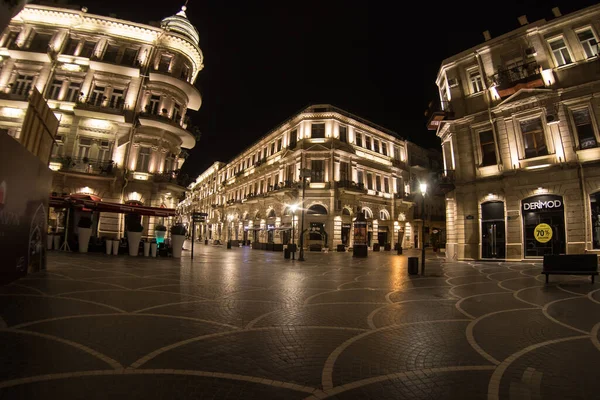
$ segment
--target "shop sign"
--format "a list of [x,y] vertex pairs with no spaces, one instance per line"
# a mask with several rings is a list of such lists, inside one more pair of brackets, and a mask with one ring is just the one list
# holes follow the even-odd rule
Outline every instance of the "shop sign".
[[544,211],[559,210],[563,208],[562,198],[559,196],[544,195],[542,196],[537,196],[524,200],[522,206],[524,211],[533,211],[537,210]]
[[536,240],[537,241],[541,243],[546,243],[552,239],[553,232],[551,226],[545,223],[541,223],[536,226],[534,230],[534,236]]

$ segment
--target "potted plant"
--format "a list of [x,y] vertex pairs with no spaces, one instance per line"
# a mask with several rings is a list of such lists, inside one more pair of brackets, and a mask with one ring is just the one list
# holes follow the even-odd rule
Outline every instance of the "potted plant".
[[152,238],[150,242],[150,252],[152,257],[156,257],[157,255],[157,249],[158,245],[157,244],[156,239]]
[[148,257],[150,254],[150,242],[147,240],[149,239],[144,239],[143,242],[143,253],[145,257]]
[[112,247],[113,253],[111,254],[115,255],[118,255],[120,244],[120,240],[118,239],[114,239],[112,242]]
[[176,224],[171,227],[171,236],[172,254],[174,258],[181,258],[182,249],[185,238],[187,232],[185,227],[181,224]]
[[166,226],[161,224],[157,224],[154,229],[155,231],[156,242],[159,243],[160,243],[164,242],[164,238],[167,230]]
[[92,230],[91,228],[92,222],[91,217],[84,216],[79,219],[78,226],[78,230],[79,252],[82,253],[87,253],[90,239]]
[[139,221],[132,218],[129,222],[127,226],[127,236],[129,252],[129,256],[137,256],[139,252],[139,248],[140,240],[142,235],[143,227]]
[[106,253],[107,255],[111,255],[112,251],[113,244],[113,240],[109,238],[106,238],[105,241],[106,249]]

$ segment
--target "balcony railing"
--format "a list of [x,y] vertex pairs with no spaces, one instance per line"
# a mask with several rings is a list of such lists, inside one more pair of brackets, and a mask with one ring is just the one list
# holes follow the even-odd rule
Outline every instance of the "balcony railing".
[[88,174],[112,176],[116,175],[117,169],[115,163],[111,160],[106,161],[104,160],[90,159],[85,157],[81,158],[63,157],[53,157],[50,162],[59,163],[60,165],[60,171],[64,171]]
[[86,102],[79,102],[75,105],[75,109],[94,111],[105,113],[118,114],[122,114],[124,111],[124,101],[116,101],[108,102],[104,106],[105,101],[100,101],[90,100]]
[[425,112],[425,116],[428,117],[428,121],[427,126],[428,130],[437,130],[442,121],[446,120],[450,120],[454,119],[455,115],[453,110],[449,101],[442,101],[441,104],[437,105],[431,102],[429,108]]
[[190,120],[188,116],[183,117],[179,116],[172,118],[164,114],[153,113],[151,112],[145,111],[140,114],[141,118],[142,117],[164,122],[183,129],[183,125],[188,125]]
[[542,68],[534,61],[526,63],[524,63],[509,68],[499,69],[497,73],[491,76],[490,80],[496,85],[496,89],[500,97],[505,97],[511,95],[521,88],[532,88],[545,86],[544,84],[541,73]]
[[353,190],[363,192],[367,192],[366,187],[365,189],[364,183],[357,183],[353,181],[347,180],[342,180],[340,181],[336,181],[335,183],[335,187],[337,188],[341,188]]

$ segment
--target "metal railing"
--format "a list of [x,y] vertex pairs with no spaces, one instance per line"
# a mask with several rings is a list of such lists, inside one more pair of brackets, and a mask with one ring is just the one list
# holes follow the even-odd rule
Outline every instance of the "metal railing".
[[105,161],[105,160],[90,159],[85,157],[81,158],[63,157],[52,157],[51,162],[61,163],[60,171],[65,171],[89,174],[101,175],[114,176],[118,170],[115,164],[112,160]]
[[122,114],[124,111],[124,101],[113,102],[109,102],[105,105],[102,105],[103,101],[90,100],[86,102],[79,102],[75,105],[75,109],[83,109],[93,111]]
[[357,183],[353,181],[347,180],[342,180],[340,181],[336,181],[335,183],[335,187],[338,188],[344,188],[367,192],[364,183]]
[[519,83],[529,82],[541,78],[541,69],[538,63],[534,61],[526,63],[524,63],[509,68],[499,69],[497,73],[491,76],[490,78],[497,86],[500,90],[512,87]]

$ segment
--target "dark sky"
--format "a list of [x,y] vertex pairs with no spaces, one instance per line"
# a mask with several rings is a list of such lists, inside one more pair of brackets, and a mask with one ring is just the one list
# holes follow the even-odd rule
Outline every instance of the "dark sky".
[[[530,23],[542,18],[550,19],[552,7],[558,6],[563,14],[594,4],[592,0],[572,0],[519,2],[512,0],[490,2],[370,1],[311,0],[274,2],[223,0],[204,1],[189,0],[187,16],[199,31],[205,66],[196,83],[203,97],[201,110],[190,115],[203,134],[184,166],[184,171],[194,178],[215,161],[227,161],[277,125],[310,103],[330,103],[386,127],[423,146],[438,147],[439,142],[434,133],[425,130],[424,112],[429,101],[437,96],[434,81],[442,59],[485,41],[481,32],[489,30],[493,38],[518,27],[518,16],[526,14]],[[116,13],[117,17],[144,23],[174,14],[181,8],[180,2],[155,2],[135,0],[77,1],[73,3],[87,6],[89,13],[103,14]]]

